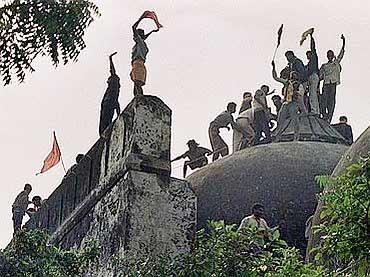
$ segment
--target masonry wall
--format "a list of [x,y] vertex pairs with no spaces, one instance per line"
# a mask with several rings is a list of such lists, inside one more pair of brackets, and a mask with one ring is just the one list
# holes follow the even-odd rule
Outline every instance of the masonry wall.
[[70,174],[64,178],[61,184],[51,195],[37,214],[27,223],[27,227],[48,229],[52,234],[52,243],[67,248],[84,246],[88,239],[96,239],[101,247],[98,271],[92,271],[91,276],[111,276],[116,269],[112,265],[112,259],[117,256],[157,256],[165,253],[174,256],[190,250],[196,226],[196,198],[188,182],[170,178],[170,157],[171,111],[159,98],[151,96],[142,96],[134,99],[115,122],[104,132],[102,136]]

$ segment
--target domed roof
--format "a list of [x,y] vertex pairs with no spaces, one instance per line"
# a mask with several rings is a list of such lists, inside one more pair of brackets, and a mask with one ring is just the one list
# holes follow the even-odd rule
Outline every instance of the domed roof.
[[333,127],[324,120],[320,118],[316,115],[308,114],[297,116],[296,120],[292,118],[285,121],[281,129],[276,131],[273,135],[275,138],[274,142],[280,142],[297,140],[302,141],[316,141],[347,144],[347,142],[343,136],[336,131]]
[[225,222],[239,224],[242,218],[249,214],[253,204],[257,202],[262,203],[265,207],[267,223],[271,226],[281,225],[283,237],[289,242],[303,250],[306,242],[304,237],[305,221],[314,213],[316,202],[315,194],[320,190],[314,181],[315,175],[330,174],[348,147],[340,144],[317,142],[305,142],[296,141],[292,142],[283,142],[257,146],[245,149],[210,164],[202,168],[188,177],[187,179],[192,185],[198,198],[198,228],[203,228],[208,220],[225,220]]

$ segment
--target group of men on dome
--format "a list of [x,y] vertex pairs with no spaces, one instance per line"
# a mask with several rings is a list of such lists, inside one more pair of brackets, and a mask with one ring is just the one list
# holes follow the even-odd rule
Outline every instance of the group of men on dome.
[[[229,154],[229,147],[220,135],[220,130],[224,128],[228,130],[233,129],[233,152],[255,145],[263,144],[272,142],[271,134],[274,129],[278,132],[286,120],[305,114],[315,115],[331,123],[336,103],[336,91],[341,79],[341,63],[345,50],[345,37],[341,34],[342,46],[337,58],[332,50],[327,51],[327,57],[328,61],[319,67],[319,60],[313,35],[314,29],[310,28],[305,35],[310,37],[310,49],[306,53],[307,61],[306,66],[291,50],[285,53],[288,64],[277,76],[276,65],[272,60],[272,76],[274,80],[282,84],[282,96],[275,94],[275,90],[270,91],[269,85],[262,85],[253,95],[250,91],[244,93],[238,116],[234,121],[233,115],[237,109],[236,103],[232,102],[228,103],[225,111],[221,113],[210,123],[208,131],[212,151],[201,147],[193,140],[192,144],[188,144],[190,150],[172,161],[184,158],[189,158],[184,165],[184,178],[188,167],[193,169],[202,167],[208,163],[206,155],[214,154],[212,160],[214,161]],[[346,116],[341,116],[338,124],[331,125],[347,140],[348,144],[353,144],[353,138],[351,126],[347,124]],[[267,101],[268,95],[273,95],[271,99],[275,107],[276,113],[272,113]],[[320,81],[324,82],[320,93]]]

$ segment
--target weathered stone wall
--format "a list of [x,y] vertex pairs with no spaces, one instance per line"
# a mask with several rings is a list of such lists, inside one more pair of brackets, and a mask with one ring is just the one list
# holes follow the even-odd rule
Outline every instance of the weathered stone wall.
[[73,173],[63,179],[62,183],[52,194],[37,214],[27,223],[27,227],[48,229],[52,234],[52,242],[65,248],[83,247],[87,239],[96,239],[101,247],[99,271],[91,271],[91,276],[110,276],[115,270],[111,263],[114,256],[157,256],[164,253],[174,255],[190,250],[196,226],[196,198],[188,182],[170,178],[170,157],[171,111],[160,99],[150,96],[142,96],[134,99],[121,115],[103,134],[99,140],[76,167]]

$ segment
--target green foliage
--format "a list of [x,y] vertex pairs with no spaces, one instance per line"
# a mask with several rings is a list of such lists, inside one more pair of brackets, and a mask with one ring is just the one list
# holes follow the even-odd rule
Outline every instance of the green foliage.
[[184,277],[211,276],[235,276],[256,277],[260,276],[273,277],[302,277],[306,276],[315,277],[324,276],[324,272],[319,268],[315,268],[311,265],[304,265],[299,257],[298,250],[287,246],[285,242],[280,239],[277,232],[271,235],[269,239],[264,240],[257,234],[257,230],[247,229],[242,232],[237,232],[235,226],[230,226],[226,225],[222,222],[210,222],[210,232],[206,233],[204,230],[198,231],[194,252],[178,257],[175,262],[168,258],[151,259],[139,260],[121,263],[119,268],[120,276],[130,276],[134,277],[149,276],[180,276]]
[[23,81],[25,77],[25,71],[34,71],[31,64],[38,55],[49,56],[55,66],[62,60],[64,64],[71,60],[75,62],[81,50],[85,48],[84,35],[86,29],[99,13],[97,8],[94,4],[87,0],[52,0],[48,1],[38,0],[20,0],[2,1],[7,3],[0,8],[0,73],[3,77],[4,84],[9,84],[13,75],[16,75],[19,81]]
[[334,178],[322,176],[316,180],[325,188],[325,192],[321,196],[321,200],[325,203],[321,215],[325,222],[317,227],[315,231],[323,234],[321,243],[317,248],[313,250],[316,255],[316,260],[327,267],[333,268],[337,271],[341,272],[345,272],[354,276],[370,276],[370,158],[366,158],[348,168],[338,177]]
[[82,251],[72,250],[63,250],[48,244],[49,237],[45,231],[36,230],[30,231],[21,231],[7,248],[0,252],[0,276],[5,277],[37,277],[42,276],[65,277],[81,276],[88,267],[98,256],[98,248],[94,242],[89,242],[86,248]]

